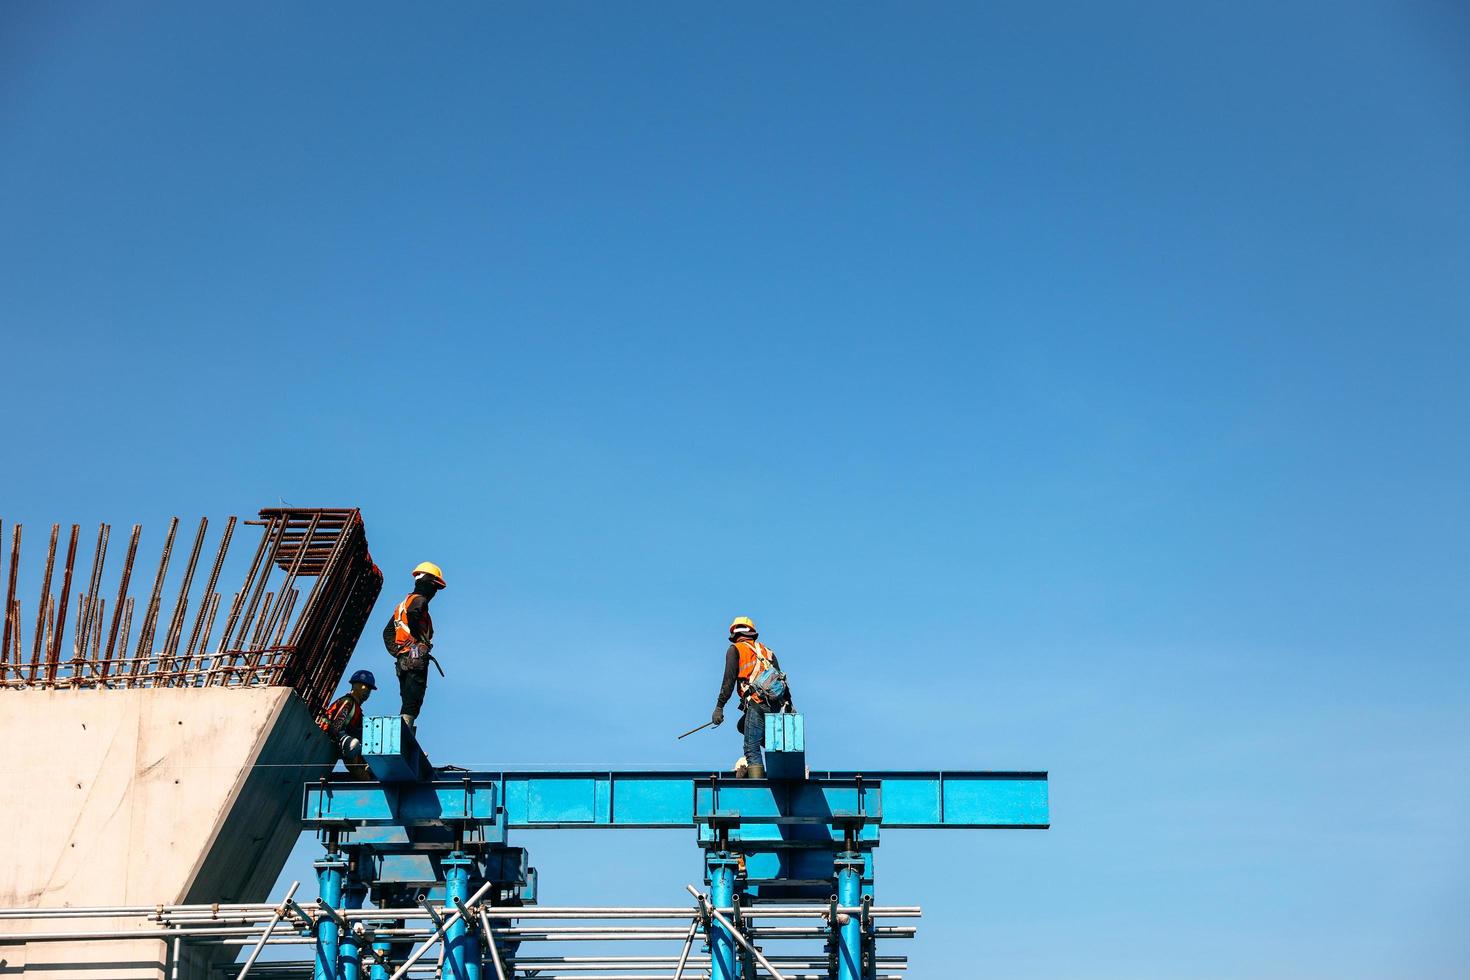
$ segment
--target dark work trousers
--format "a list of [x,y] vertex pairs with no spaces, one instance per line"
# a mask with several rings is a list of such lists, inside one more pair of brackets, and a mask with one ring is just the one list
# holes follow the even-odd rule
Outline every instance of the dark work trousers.
[[763,765],[762,749],[765,729],[765,717],[768,712],[767,704],[746,701],[743,720],[744,754],[747,765]]
[[421,710],[427,689],[429,664],[426,660],[421,668],[407,670],[404,665],[406,657],[398,657],[395,666],[400,688],[401,702],[401,714],[416,718]]

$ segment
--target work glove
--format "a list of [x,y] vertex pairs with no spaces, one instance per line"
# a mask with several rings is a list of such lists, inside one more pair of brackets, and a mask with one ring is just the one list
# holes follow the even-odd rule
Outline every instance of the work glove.
[[717,706],[713,711],[711,717],[711,723],[717,727],[723,723],[724,717],[724,713],[723,708]]

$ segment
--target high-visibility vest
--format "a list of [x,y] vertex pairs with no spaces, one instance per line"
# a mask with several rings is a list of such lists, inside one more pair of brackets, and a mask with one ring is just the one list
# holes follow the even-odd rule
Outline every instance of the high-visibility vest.
[[426,604],[422,612],[422,637],[415,637],[409,628],[408,619],[409,603],[417,593],[411,593],[398,604],[393,615],[394,641],[399,653],[407,650],[416,642],[431,643],[433,635],[432,621]]
[[319,723],[319,729],[330,734],[336,731],[347,731],[356,734],[356,726],[360,725],[361,707],[358,701],[350,696],[344,695],[328,707]]
[[739,654],[739,665],[738,676],[741,697],[759,703],[762,699],[758,694],[750,693],[748,689],[750,679],[761,672],[774,667],[774,654],[768,647],[756,640],[740,640],[735,644]]

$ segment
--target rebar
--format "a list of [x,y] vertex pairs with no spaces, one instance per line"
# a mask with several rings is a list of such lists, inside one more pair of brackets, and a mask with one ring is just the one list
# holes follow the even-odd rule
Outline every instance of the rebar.
[[50,598],[50,585],[54,566],[56,547],[60,524],[52,524],[48,553],[37,609],[37,619],[32,648],[32,656],[30,664],[30,682],[35,682],[39,666]]
[[152,661],[152,643],[155,633],[161,594],[179,521],[179,517],[172,517],[170,522],[152,592],[148,604],[145,608],[132,668],[127,685],[131,688],[142,667]]
[[18,633],[19,626],[15,595],[17,582],[18,561],[20,556],[22,533],[22,524],[15,524],[12,534],[12,545],[4,611],[4,634],[0,644],[0,659],[4,662],[5,672],[2,676],[7,679],[10,663],[10,652],[12,648],[12,629],[16,632],[14,645],[17,669],[19,665],[21,657]]
[[85,623],[78,632],[76,639],[77,658],[85,658],[88,650],[88,643],[95,632],[93,628],[94,610],[100,599],[101,582],[110,534],[110,526],[104,522],[99,525],[98,538],[91,572],[88,583],[87,591]]
[[63,636],[66,625],[66,614],[69,601],[80,526],[72,523],[65,563],[63,583],[60,600],[55,609],[55,633],[51,638],[47,651],[46,680],[48,684],[55,681]]
[[[99,676],[105,681],[109,674],[110,665],[118,636],[120,619],[125,610],[130,621],[132,607],[130,598],[127,594],[141,531],[141,524],[134,524],[120,579],[120,583],[107,645]],[[125,637],[122,646],[126,650],[127,642]]]
[[201,639],[201,631],[208,613],[208,621],[212,624],[214,608],[219,600],[215,590],[232,538],[237,518],[231,514],[227,519],[211,572],[203,590],[203,601],[200,605],[185,653],[186,658],[184,669],[189,670],[191,660],[197,650],[201,652],[207,644],[208,630],[204,631]]
[[187,609],[189,591],[208,527],[208,517],[201,517],[198,529],[182,578],[178,595],[165,637],[159,666],[160,672],[172,672],[181,632]]
[[[202,517],[179,578],[175,602],[168,612],[161,605],[180,518],[170,519],[151,589],[138,609],[130,590],[142,528],[135,523],[118,577],[109,625],[103,595],[110,525],[100,523],[92,567],[81,588],[75,573],[79,525],[72,524],[58,595],[51,592],[62,525],[54,524],[27,658],[21,651],[21,603],[16,597],[22,526],[11,524],[10,572],[0,616],[0,687],[289,686],[315,711],[321,711],[334,691],[381,588],[382,576],[370,557],[360,513],[354,509],[262,509],[260,520],[244,522],[263,529],[250,569],[223,618],[221,593],[216,591],[238,518],[228,518],[203,589],[195,591],[209,520]],[[226,619],[217,646],[209,653],[216,618]],[[287,572],[277,589],[269,581],[274,566]],[[135,638],[131,628],[135,610],[140,623]],[[61,657],[62,645],[70,644],[71,656]]]

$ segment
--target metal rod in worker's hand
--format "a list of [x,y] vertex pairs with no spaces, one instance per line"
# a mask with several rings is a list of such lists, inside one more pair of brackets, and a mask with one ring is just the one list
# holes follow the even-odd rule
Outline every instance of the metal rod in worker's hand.
[[[461,913],[457,908],[454,912],[442,918],[433,934],[415,951],[409,957],[390,978],[390,980],[401,980],[435,942],[439,941],[448,928],[461,919]],[[494,881],[487,881],[471,896],[466,905],[474,905],[494,885]]]
[[687,891],[703,904],[706,910],[730,932],[734,939],[747,949],[776,980],[787,980],[780,972],[776,970],[761,952],[753,945],[717,910],[712,902],[708,902],[692,885],[687,885]]
[[276,926],[280,921],[300,884],[300,881],[293,881],[281,904],[276,907],[262,935],[237,976],[235,980],[244,980],[248,975],[253,965]]
[[714,725],[713,720],[695,728],[677,737],[676,740],[680,740],[699,731]]

